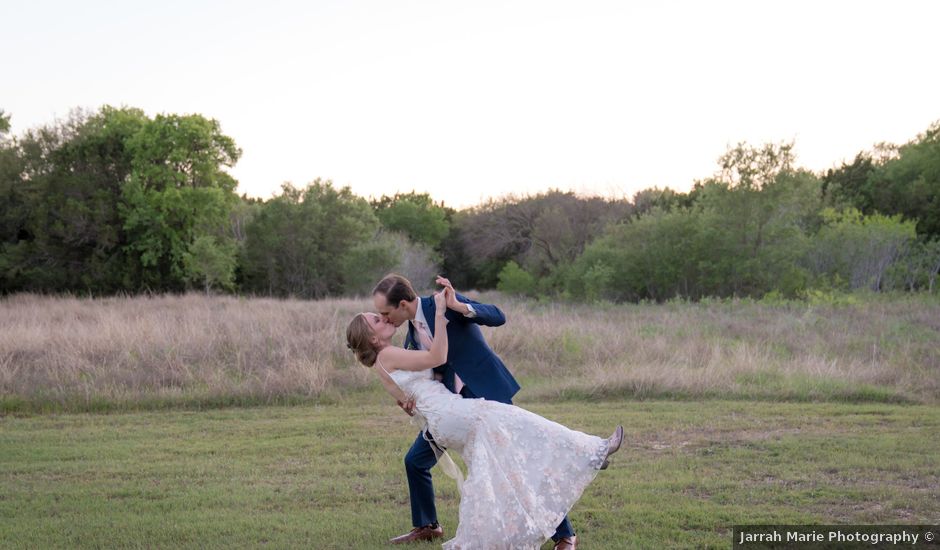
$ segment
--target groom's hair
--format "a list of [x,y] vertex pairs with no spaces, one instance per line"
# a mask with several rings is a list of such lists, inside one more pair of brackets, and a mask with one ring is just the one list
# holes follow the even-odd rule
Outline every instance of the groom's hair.
[[379,294],[384,296],[388,305],[397,308],[402,300],[410,302],[416,299],[417,295],[408,279],[398,274],[391,273],[385,276],[376,286],[373,290],[372,295]]

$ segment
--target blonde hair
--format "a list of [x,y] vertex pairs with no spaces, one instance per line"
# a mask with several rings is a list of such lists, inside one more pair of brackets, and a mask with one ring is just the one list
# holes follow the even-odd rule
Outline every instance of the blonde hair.
[[355,316],[348,325],[346,333],[347,341],[347,347],[354,352],[358,361],[365,366],[370,367],[374,365],[376,361],[378,352],[371,340],[374,333],[363,312]]

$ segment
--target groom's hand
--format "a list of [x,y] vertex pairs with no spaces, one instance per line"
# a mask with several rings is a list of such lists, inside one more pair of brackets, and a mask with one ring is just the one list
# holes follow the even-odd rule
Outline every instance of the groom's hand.
[[435,281],[435,283],[450,291],[445,293],[447,300],[447,308],[466,314],[467,310],[466,306],[456,299],[456,292],[451,283],[448,279],[438,275]]
[[409,416],[414,416],[415,401],[414,399],[410,399],[404,402],[398,400],[397,403]]

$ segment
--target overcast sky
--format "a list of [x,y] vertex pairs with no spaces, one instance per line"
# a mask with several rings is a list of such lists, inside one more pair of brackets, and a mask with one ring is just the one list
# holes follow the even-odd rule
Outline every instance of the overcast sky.
[[556,2],[541,0],[505,2],[384,1],[165,1],[161,2],[2,0],[4,59],[0,80],[0,108],[11,114],[14,133],[64,117],[72,107],[135,106],[149,113],[197,113],[216,119],[245,152],[233,172],[240,182],[238,192],[268,198],[287,180],[301,186],[321,176],[367,197],[417,189],[458,208],[488,197],[558,188],[589,194],[627,196],[652,185],[683,190],[715,171],[716,158],[735,142],[795,141],[799,164],[818,171],[830,167],[881,141],[904,143],[940,119],[940,43],[937,39],[940,1],[756,1]]

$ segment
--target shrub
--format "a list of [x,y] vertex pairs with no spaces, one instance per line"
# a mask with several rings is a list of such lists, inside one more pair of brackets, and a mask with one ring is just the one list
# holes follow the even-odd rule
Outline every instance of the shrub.
[[529,273],[524,270],[514,261],[509,260],[505,265],[498,275],[498,290],[511,294],[528,295],[533,295],[535,290],[536,284],[534,277]]

